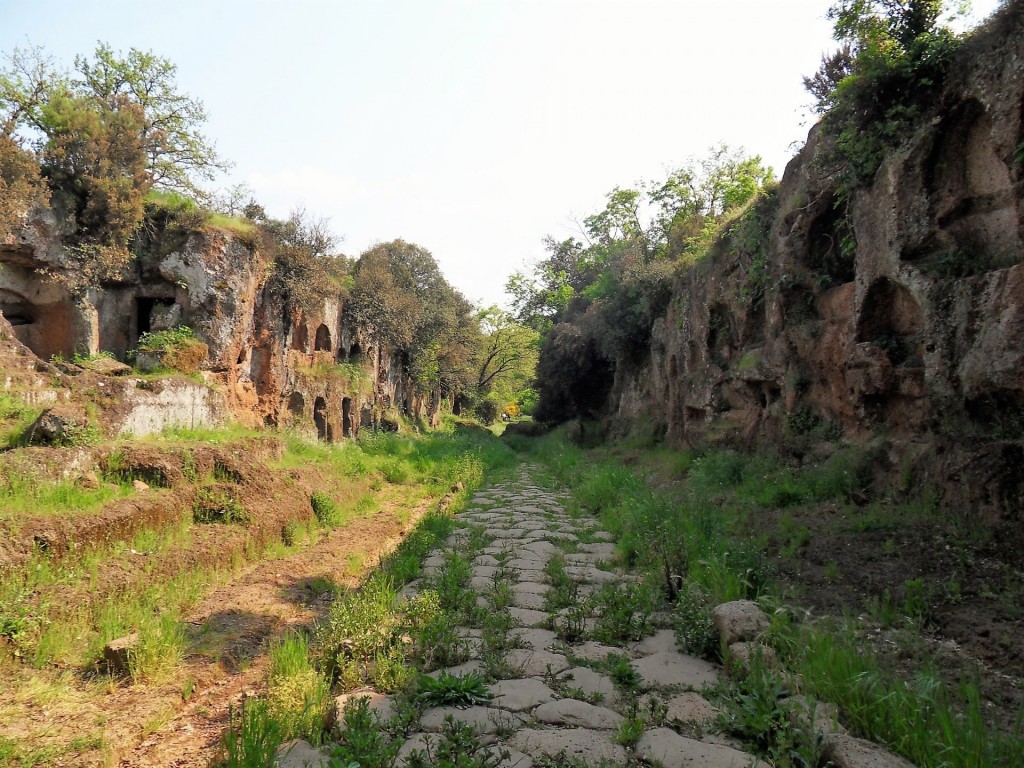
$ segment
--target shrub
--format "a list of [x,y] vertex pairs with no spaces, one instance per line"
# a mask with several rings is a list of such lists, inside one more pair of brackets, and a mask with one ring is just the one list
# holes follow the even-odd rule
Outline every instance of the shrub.
[[217,488],[200,488],[197,492],[193,505],[193,521],[200,524],[207,523],[236,524],[246,525],[250,522],[251,516],[240,501],[228,490]]
[[483,677],[474,673],[458,676],[442,672],[435,678],[424,675],[419,678],[417,700],[426,706],[468,706],[484,704],[491,698]]
[[484,424],[492,424],[497,418],[499,414],[499,405],[492,400],[486,399],[476,404],[474,411],[477,418]]
[[137,363],[146,370],[153,371],[164,368],[187,374],[197,373],[208,354],[208,346],[196,338],[193,330],[185,325],[163,331],[143,333],[134,352]]
[[340,525],[343,520],[343,516],[331,497],[327,494],[322,492],[314,492],[310,498],[310,504],[319,525],[325,528],[332,528]]

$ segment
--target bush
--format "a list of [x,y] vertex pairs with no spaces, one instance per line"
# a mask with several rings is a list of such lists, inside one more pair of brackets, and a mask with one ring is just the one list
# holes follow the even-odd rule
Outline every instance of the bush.
[[197,493],[193,505],[193,521],[198,524],[211,523],[247,525],[250,521],[251,516],[240,501],[229,491],[217,488],[200,488]]
[[474,407],[474,412],[479,421],[487,425],[494,423],[499,415],[499,405],[495,402],[491,400],[482,400]]
[[134,353],[138,365],[151,372],[164,368],[187,374],[197,373],[208,354],[208,346],[196,338],[193,330],[185,325],[163,331],[143,333]]
[[322,492],[315,492],[310,499],[311,507],[320,526],[326,528],[332,528],[338,526],[342,521],[343,516],[331,497],[327,494]]

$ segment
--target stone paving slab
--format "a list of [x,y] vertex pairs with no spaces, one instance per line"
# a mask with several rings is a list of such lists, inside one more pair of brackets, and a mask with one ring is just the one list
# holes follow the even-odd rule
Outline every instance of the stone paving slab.
[[557,674],[568,669],[570,665],[565,656],[544,650],[522,649],[513,649],[506,654],[506,662],[514,669],[518,670],[523,677],[537,677],[549,674]]
[[445,720],[449,716],[472,727],[479,736],[493,736],[499,732],[520,727],[525,721],[518,715],[503,709],[481,706],[474,706],[463,708],[444,706],[425,710],[420,719],[420,726],[423,731],[433,733],[440,732],[444,726]]
[[599,697],[602,702],[611,703],[617,698],[617,691],[613,682],[610,678],[587,667],[573,667],[558,676],[559,681],[570,691],[578,690],[583,694],[590,697]]
[[521,626],[528,627],[533,627],[540,626],[548,622],[549,614],[543,611],[524,608],[513,607],[509,610],[511,615]]
[[[581,765],[622,764],[642,757],[672,767],[742,768],[747,763],[720,762],[751,757],[726,745],[688,739],[665,727],[646,732],[635,755],[614,741],[624,715],[625,702],[609,676],[586,666],[573,666],[571,659],[602,662],[612,653],[629,658],[645,686],[658,690],[677,688],[667,702],[669,723],[706,723],[714,717],[714,709],[700,694],[678,690],[703,687],[717,680],[718,669],[705,661],[678,653],[673,630],[665,629],[624,648],[588,641],[567,647],[550,628],[556,617],[543,610],[551,586],[544,569],[553,557],[564,555],[566,573],[577,583],[577,598],[582,601],[607,584],[633,583],[638,576],[610,569],[617,556],[612,537],[592,520],[576,520],[564,511],[565,497],[533,486],[526,469],[519,479],[476,492],[472,503],[479,506],[457,515],[460,528],[448,538],[445,548],[434,549],[424,562],[423,576],[441,574],[453,552],[471,562],[470,588],[485,617],[497,610],[493,602],[505,593],[494,586],[505,581],[514,606],[504,609],[518,626],[509,631],[506,645],[495,646],[502,653],[498,670],[513,670],[517,678],[491,683],[489,703],[466,708],[434,707],[423,712],[415,732],[404,742],[396,765],[405,766],[411,752],[439,742],[446,716],[470,725],[495,758],[502,749],[510,751],[501,768],[531,768],[545,755],[562,754]],[[485,665],[481,660],[486,648],[481,627],[453,627],[469,651],[471,660],[428,675],[476,673],[486,677],[494,660]],[[595,618],[586,617],[585,634],[595,630]],[[642,707],[647,701],[667,694],[647,693],[642,698]],[[402,593],[411,596],[419,585],[412,583]]]
[[532,678],[518,679],[499,681],[491,685],[489,689],[493,697],[491,704],[496,707],[516,712],[525,712],[549,701],[555,700],[556,694],[546,685],[540,681]]
[[756,759],[751,755],[729,747],[697,741],[680,735],[667,728],[656,728],[644,733],[637,745],[637,752],[649,761],[661,763],[666,768],[748,768]]
[[660,686],[679,686],[698,689],[714,685],[719,679],[718,668],[706,660],[672,651],[658,653],[633,661],[632,665],[639,675],[644,685],[649,687]]
[[510,635],[513,639],[535,650],[545,650],[558,641],[556,634],[550,630],[538,628],[529,628],[519,627],[511,630]]
[[582,761],[586,764],[596,766],[603,761],[623,763],[627,758],[626,749],[615,743],[607,732],[581,728],[551,730],[533,729],[524,729],[517,732],[509,741],[514,748],[532,756],[557,755],[564,752],[567,757]]
[[624,720],[622,715],[603,707],[595,706],[585,702],[569,698],[543,704],[533,711],[533,717],[541,722],[558,726],[570,726],[601,730],[609,730],[618,728]]

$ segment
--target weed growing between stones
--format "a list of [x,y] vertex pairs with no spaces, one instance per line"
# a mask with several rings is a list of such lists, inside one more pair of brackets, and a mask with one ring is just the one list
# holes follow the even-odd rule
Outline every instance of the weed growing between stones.
[[592,635],[599,642],[617,645],[627,642],[640,640],[651,631],[651,615],[659,605],[657,592],[645,584],[638,585],[627,583],[621,584],[611,583],[602,586],[591,598],[592,609],[596,617],[595,625]]
[[474,673],[463,675],[454,675],[443,672],[434,678],[422,674],[418,679],[416,700],[424,706],[456,706],[463,707],[487,703],[491,697],[483,677]]
[[394,765],[401,743],[389,729],[383,727],[376,715],[370,710],[367,697],[359,697],[347,704],[344,710],[338,743],[331,748],[331,764],[345,766],[354,764],[360,768],[389,768]]
[[244,702],[237,712],[233,709],[229,712],[229,727],[222,738],[221,749],[223,757],[219,762],[220,768],[261,768],[272,764],[277,747],[284,740],[281,728],[276,718],[272,716],[268,702],[256,699],[251,699]]
[[406,758],[406,767],[411,768],[497,768],[510,756],[507,750],[490,750],[483,748],[473,728],[448,716],[437,740],[428,737],[425,749],[415,750]]

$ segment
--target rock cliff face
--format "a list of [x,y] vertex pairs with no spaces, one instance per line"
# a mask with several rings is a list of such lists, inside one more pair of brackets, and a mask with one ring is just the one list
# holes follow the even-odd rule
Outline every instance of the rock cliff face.
[[801,435],[876,441],[889,449],[885,467],[906,486],[925,481],[940,487],[947,503],[969,505],[992,517],[1019,515],[1024,497],[1024,233],[1024,170],[1020,157],[1024,133],[1024,9],[1009,6],[971,39],[954,66],[954,73],[932,118],[884,161],[871,187],[854,192],[845,207],[821,160],[830,146],[818,127],[787,168],[775,199],[761,204],[766,224],[755,244],[733,231],[719,243],[711,258],[678,277],[669,309],[655,324],[650,352],[641,365],[619,364],[607,411],[618,429],[642,421],[662,429],[673,444],[694,445],[709,439],[741,443],[788,444],[800,453]]
[[141,435],[173,425],[195,426],[218,423],[229,417],[249,426],[287,426],[314,433],[326,441],[354,436],[362,426],[395,427],[388,414],[396,410],[433,422],[439,415],[440,402],[436,394],[416,391],[399,355],[362,337],[347,318],[341,298],[329,298],[310,311],[291,311],[265,287],[269,266],[264,255],[223,231],[194,232],[170,242],[156,237],[123,274],[99,287],[73,293],[60,278],[66,272],[58,222],[49,211],[35,211],[17,242],[0,243],[0,314],[6,341],[0,355],[6,360],[37,356],[42,359],[28,364],[61,383],[50,386],[23,386],[9,376],[3,388],[35,399],[34,389],[53,389],[53,402],[68,400],[76,389],[77,366],[63,364],[57,368],[45,362],[57,355],[69,361],[75,353],[109,352],[122,360],[144,333],[188,324],[210,350],[202,372],[205,385],[182,380],[123,384],[110,381],[110,386],[122,392],[122,407],[102,403],[107,429]]

